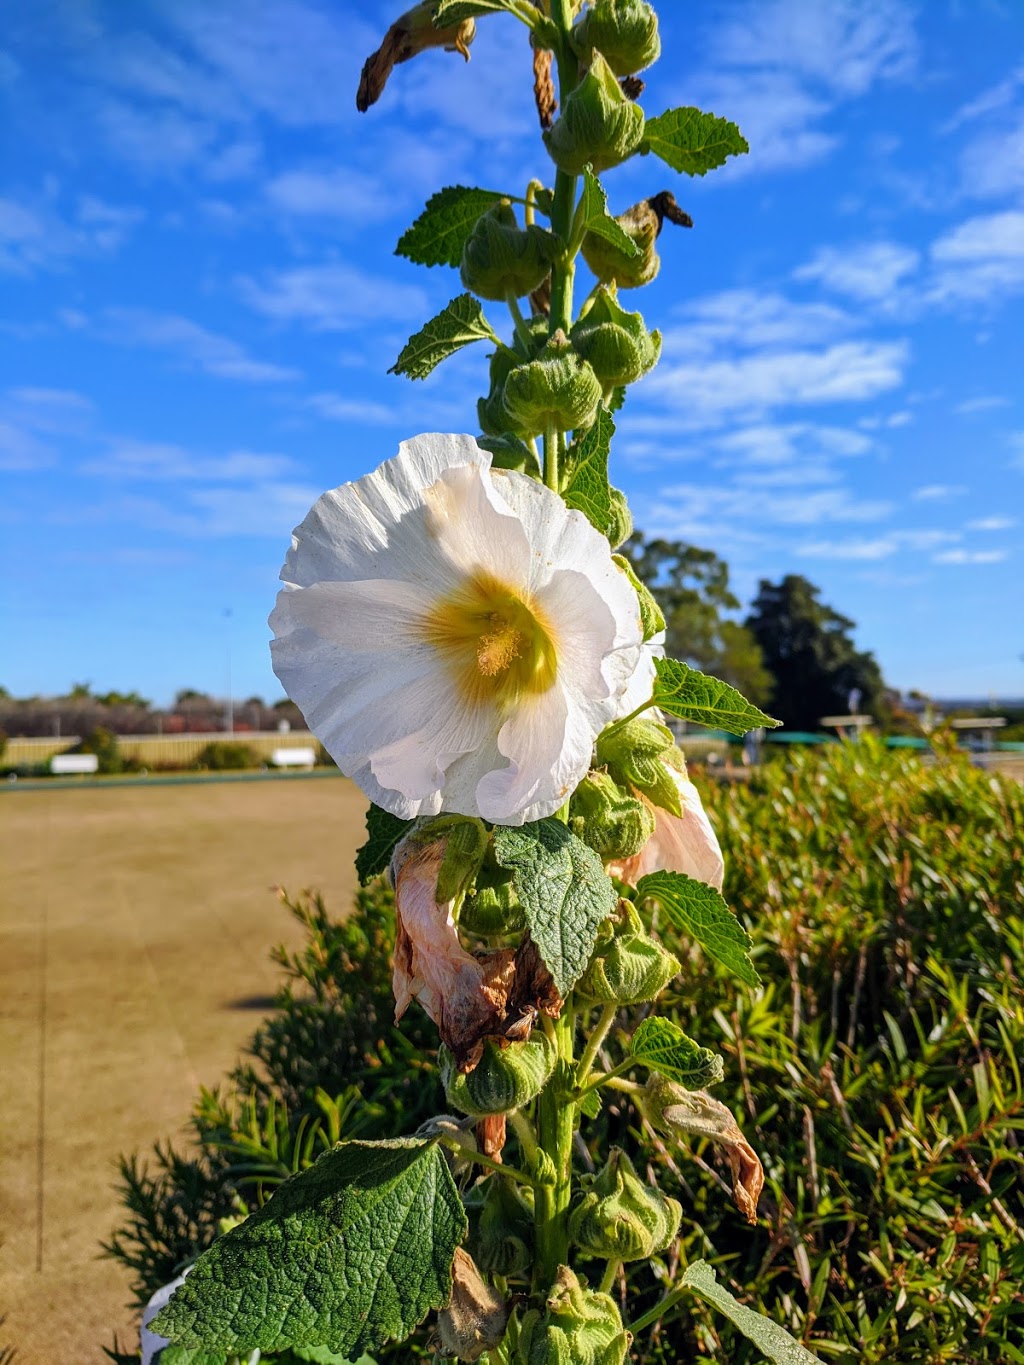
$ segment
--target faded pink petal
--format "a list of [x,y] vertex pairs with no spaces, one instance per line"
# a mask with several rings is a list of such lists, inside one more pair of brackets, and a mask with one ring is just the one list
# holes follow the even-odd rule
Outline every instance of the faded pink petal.
[[703,808],[698,790],[683,772],[670,768],[670,773],[679,791],[683,815],[676,816],[661,808],[655,808],[655,832],[641,851],[632,857],[610,865],[609,871],[633,886],[644,876],[659,870],[679,872],[721,890],[724,876],[724,863],[717,837]]

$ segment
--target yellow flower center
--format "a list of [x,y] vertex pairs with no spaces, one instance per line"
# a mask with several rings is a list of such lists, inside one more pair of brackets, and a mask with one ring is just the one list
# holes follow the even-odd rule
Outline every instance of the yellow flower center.
[[437,651],[455,679],[463,698],[471,704],[496,703],[502,709],[511,708],[521,696],[542,694],[552,686],[557,674],[557,660],[550,627],[534,603],[483,570],[476,570],[452,594],[436,603],[423,623],[423,636]]

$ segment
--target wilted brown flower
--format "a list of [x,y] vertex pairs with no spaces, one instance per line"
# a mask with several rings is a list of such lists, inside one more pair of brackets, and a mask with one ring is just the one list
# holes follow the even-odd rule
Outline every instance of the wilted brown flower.
[[423,0],[392,23],[381,45],[364,63],[356,99],[357,109],[363,113],[379,99],[394,66],[408,60],[433,47],[442,47],[447,51],[456,51],[469,61],[469,47],[475,36],[475,20],[471,18],[437,29],[433,22],[436,0]]
[[640,1102],[643,1110],[654,1127],[670,1134],[682,1133],[707,1138],[723,1148],[731,1169],[735,1203],[750,1224],[756,1223],[758,1199],[764,1184],[764,1172],[760,1160],[740,1130],[731,1111],[723,1104],[703,1091],[691,1091],[655,1075],[649,1081]]
[[448,1305],[439,1313],[436,1333],[437,1343],[444,1355],[454,1356],[461,1361],[477,1362],[484,1353],[497,1347],[504,1337],[511,1306],[484,1281],[473,1259],[462,1248],[456,1248],[454,1261],[452,1294]]
[[461,944],[452,914],[454,902],[437,903],[437,882],[447,842],[443,837],[427,842],[409,836],[398,846],[392,864],[397,916],[393,980],[397,1022],[415,997],[438,1026],[441,1038],[463,1072],[473,1071],[482,1054],[484,1041],[490,1037],[502,1044],[527,1039],[540,1012],[556,1018],[563,1002],[537,950],[527,936],[517,950],[503,949],[473,956]]

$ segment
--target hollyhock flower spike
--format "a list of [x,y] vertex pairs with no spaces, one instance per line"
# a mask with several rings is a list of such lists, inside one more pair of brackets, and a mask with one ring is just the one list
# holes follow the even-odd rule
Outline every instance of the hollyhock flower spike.
[[540,819],[559,809],[586,773],[597,733],[627,712],[637,688],[649,695],[654,669],[643,638],[636,593],[612,560],[607,540],[548,488],[517,472],[490,469],[490,456],[469,436],[432,434],[413,438],[372,474],[322,495],[296,532],[281,575],[285,583],[271,618],[274,671],[341,769],[377,804],[404,819],[451,811],[510,826]]

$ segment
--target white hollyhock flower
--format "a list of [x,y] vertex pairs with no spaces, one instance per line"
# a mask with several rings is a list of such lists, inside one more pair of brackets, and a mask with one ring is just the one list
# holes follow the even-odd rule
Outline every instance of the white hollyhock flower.
[[649,655],[641,662],[642,633],[637,595],[613,562],[607,542],[578,511],[569,510],[558,496],[524,474],[490,469],[490,457],[470,436],[433,434],[415,437],[372,474],[322,495],[297,531],[281,574],[285,584],[271,618],[273,669],[337,764],[379,805],[405,819],[449,810],[512,826],[542,818],[560,807],[587,771],[595,738],[605,725],[629,712],[623,694],[650,690],[654,672]]

